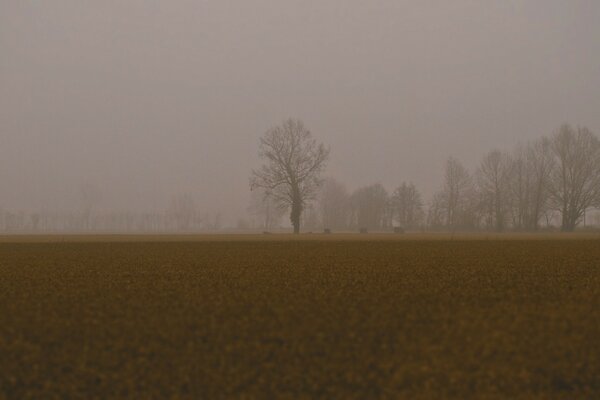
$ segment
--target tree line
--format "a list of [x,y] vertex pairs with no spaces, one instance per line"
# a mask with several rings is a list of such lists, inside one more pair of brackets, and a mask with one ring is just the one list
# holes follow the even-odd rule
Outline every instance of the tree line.
[[569,232],[586,223],[600,226],[600,213],[595,213],[595,219],[586,218],[591,211],[600,209],[600,139],[587,128],[564,125],[550,135],[518,146],[510,152],[492,150],[483,155],[475,169],[471,172],[455,157],[446,160],[442,186],[427,200],[414,182],[402,182],[390,191],[377,182],[350,192],[344,184],[333,178],[324,178],[331,150],[316,139],[300,120],[289,119],[265,132],[259,143],[260,167],[252,171],[250,176],[251,202],[247,209],[250,219],[240,218],[235,225],[226,225],[220,213],[204,213],[190,194],[174,195],[165,210],[158,212],[99,212],[98,207],[102,197],[99,189],[87,183],[80,187],[80,210],[71,213],[33,212],[12,212],[0,209],[0,232],[211,232],[224,230],[257,231],[282,231],[282,218],[287,213],[294,232],[327,230],[334,231],[401,231],[405,230],[474,231],[537,231],[541,229],[558,227],[563,231]]
[[164,210],[160,211],[133,212],[129,211],[101,211],[97,208],[101,202],[102,194],[98,188],[88,183],[79,187],[79,207],[71,212],[55,212],[44,210],[37,212],[16,212],[0,209],[0,232],[16,233],[29,232],[49,233],[58,232],[84,233],[88,232],[125,233],[136,233],[140,232],[155,233],[169,233],[212,232],[221,230],[224,226],[222,215],[218,212],[214,213],[204,212],[190,193],[184,193],[173,196]]
[[359,188],[350,194],[343,184],[332,178],[322,179],[330,150],[318,142],[300,120],[288,119],[278,126],[267,131],[259,143],[259,155],[264,162],[259,169],[253,170],[250,180],[251,189],[259,192],[255,197],[252,212],[266,217],[265,230],[276,226],[284,213],[289,212],[294,232],[299,233],[301,224],[307,230],[320,228],[339,231],[356,230],[430,230],[467,231],[471,230],[512,231],[539,231],[542,226],[549,227],[558,219],[561,231],[570,232],[584,222],[587,211],[600,207],[600,139],[587,128],[564,125],[551,135],[519,146],[512,152],[493,150],[483,155],[475,171],[470,171],[457,159],[451,156],[446,162],[442,186],[427,203],[413,182],[403,182],[391,192],[378,183]]

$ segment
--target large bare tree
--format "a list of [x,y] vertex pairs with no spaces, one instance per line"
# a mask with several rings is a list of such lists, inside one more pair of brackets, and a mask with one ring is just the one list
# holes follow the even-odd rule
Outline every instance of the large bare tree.
[[516,148],[511,157],[511,174],[509,186],[510,201],[513,229],[522,230],[537,231],[543,215],[548,211],[549,203],[548,199],[549,181],[554,165],[554,157],[551,150],[551,143],[548,138],[544,137],[524,146],[520,145]]
[[562,231],[573,231],[584,215],[587,208],[598,204],[600,197],[600,140],[586,128],[574,128],[564,124],[552,138],[551,147],[555,157],[556,166],[553,170],[550,187],[550,192],[553,200],[562,217]]
[[533,174],[528,155],[530,148],[530,144],[525,145],[519,144],[515,149],[511,156],[511,173],[508,192],[509,196],[509,206],[512,223],[512,229],[521,231],[528,228],[529,215],[532,201]]
[[259,156],[265,163],[258,169],[253,170],[250,182],[251,189],[261,188],[270,192],[273,199],[280,205],[291,209],[290,218],[295,234],[299,233],[302,212],[307,203],[315,198],[322,180],[321,176],[329,156],[329,149],[315,140],[309,130],[305,128],[302,121],[289,118],[280,125],[268,130],[260,140],[259,149]]
[[528,230],[538,231],[539,227],[539,221],[547,210],[549,205],[548,196],[551,175],[555,164],[553,159],[550,140],[547,138],[541,138],[528,146],[527,161],[531,175],[530,182],[530,196],[527,225]]

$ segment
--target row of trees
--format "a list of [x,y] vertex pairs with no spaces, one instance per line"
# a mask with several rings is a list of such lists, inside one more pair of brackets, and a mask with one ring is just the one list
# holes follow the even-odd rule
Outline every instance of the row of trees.
[[434,195],[428,212],[428,225],[434,227],[439,226],[453,229],[468,229],[485,228],[501,232],[506,229],[537,231],[544,220],[549,225],[554,215],[559,215],[561,230],[572,231],[581,223],[589,209],[600,207],[600,140],[586,128],[574,128],[565,124],[554,135],[520,146],[513,153],[504,153],[498,150],[491,151],[484,156],[474,174],[470,174],[457,159],[452,158],[447,161],[444,187]]
[[396,226],[408,229],[416,229],[422,227],[424,212],[424,203],[421,195],[414,184],[404,182],[394,190],[391,194],[379,183],[359,188],[349,195],[344,185],[331,178],[326,180],[316,206],[312,211],[321,215],[323,225],[335,230],[354,229],[359,228],[371,230],[384,230]]
[[28,212],[13,212],[0,210],[0,232],[13,233],[28,233],[32,232],[45,233],[54,233],[58,232],[69,233],[95,232],[118,233],[140,233],[144,232],[153,233],[163,232],[167,233],[178,232],[209,232],[218,231],[224,228],[220,214],[196,213],[190,220],[186,217],[178,217],[166,212],[98,212],[89,217],[84,216],[80,213]]
[[45,211],[35,212],[12,212],[0,209],[0,232],[206,232],[222,230],[224,224],[220,213],[210,213],[203,211],[196,203],[192,195],[188,194],[183,194],[172,197],[168,207],[163,212],[100,212],[97,208],[101,197],[99,190],[88,185],[83,185],[81,207],[79,211],[68,213],[61,213]]
[[[390,230],[394,227],[415,230],[425,229],[426,217],[425,204],[420,193],[414,184],[404,182],[390,194],[384,186],[378,183],[358,188],[353,193],[348,192],[345,185],[333,178],[327,178],[321,183],[320,191],[313,202],[305,206],[301,221],[302,227],[309,231],[325,229],[330,229],[336,231],[343,231],[363,229],[374,231]],[[262,218],[264,222],[262,226],[267,230],[276,229],[280,226],[285,209],[277,206],[276,202],[262,191],[254,198],[262,200],[253,201],[253,206],[249,209],[256,215]]]
[[562,231],[572,231],[583,221],[588,210],[600,207],[600,140],[586,128],[564,125],[553,135],[519,146],[511,153],[493,150],[484,155],[475,171],[469,172],[458,159],[451,157],[446,162],[443,185],[426,205],[420,192],[413,183],[404,182],[390,193],[380,184],[366,186],[349,193],[344,185],[333,179],[321,179],[330,150],[317,143],[301,122],[291,119],[267,132],[260,143],[260,156],[266,161],[259,170],[254,170],[251,179],[251,189],[259,189],[252,211],[266,217],[265,229],[270,229],[278,224],[284,212],[291,209],[290,219],[297,234],[302,223],[307,230],[323,228],[338,230],[360,229],[385,230],[396,227],[407,229],[470,230],[503,230],[536,231],[543,225],[550,226],[558,217]]
[[[301,224],[307,230],[327,229],[339,230],[387,230],[396,227],[413,230],[503,230],[537,231],[543,225],[549,226],[557,221],[563,231],[573,231],[586,217],[588,210],[600,207],[600,139],[586,128],[563,126],[553,135],[520,146],[511,152],[493,150],[484,155],[476,169],[471,172],[452,156],[446,163],[443,184],[427,203],[413,182],[404,182],[389,193],[381,184],[367,185],[350,193],[344,185],[332,178],[322,179],[331,150],[316,141],[301,121],[289,119],[265,133],[260,142],[259,155],[265,163],[251,173],[250,184],[253,193],[252,202],[248,210],[256,220],[238,220],[238,228],[272,230],[278,228],[284,214],[288,213],[295,233],[299,233]],[[84,185],[80,188],[82,212],[65,215],[45,213],[13,213],[0,210],[0,231],[128,231],[169,232],[214,231],[223,228],[220,214],[211,215],[200,212],[191,195],[175,196],[166,211],[159,213],[111,213],[99,214],[96,210],[102,196],[94,186]]]

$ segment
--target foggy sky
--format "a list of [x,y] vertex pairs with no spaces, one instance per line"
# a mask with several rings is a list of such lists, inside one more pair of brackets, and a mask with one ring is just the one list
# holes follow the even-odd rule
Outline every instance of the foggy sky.
[[549,134],[564,122],[585,125],[600,135],[600,3],[596,0],[481,1],[243,0],[186,1],[130,0],[66,1],[0,0],[0,207],[13,210],[66,210],[78,207],[78,186],[89,181],[103,191],[102,208],[122,210],[162,210],[174,194],[190,192],[207,212],[220,211],[231,217],[243,214],[249,199],[248,179],[251,168],[258,166],[257,139],[270,127],[289,117],[301,118],[315,136],[333,148],[327,175],[345,182],[350,189],[379,181],[390,189],[404,180],[412,180],[428,195],[441,183],[445,159],[452,154],[472,168],[489,148],[512,149],[518,142]]

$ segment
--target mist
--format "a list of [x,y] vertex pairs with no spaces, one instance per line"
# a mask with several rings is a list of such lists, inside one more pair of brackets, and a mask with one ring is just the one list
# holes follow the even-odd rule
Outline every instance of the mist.
[[80,209],[80,185],[94,185],[101,193],[98,209],[141,212],[165,210],[173,197],[188,192],[207,214],[221,213],[229,225],[246,214],[250,200],[249,177],[252,169],[259,165],[258,142],[264,132],[288,117],[301,118],[316,138],[332,148],[326,173],[352,189],[377,182],[391,189],[404,181],[414,181],[427,198],[442,184],[445,161],[451,155],[472,169],[489,148],[511,151],[518,143],[549,135],[563,123],[580,124],[600,134],[600,3],[594,0],[566,1],[305,1],[50,1],[2,0],[0,6],[0,207],[7,210],[45,210],[63,212]]

